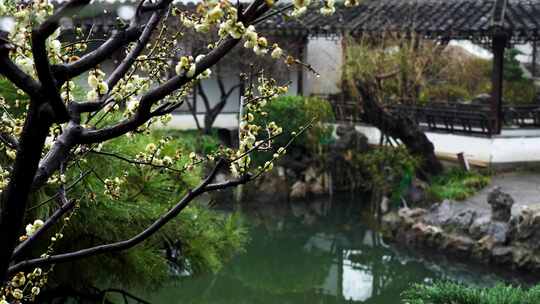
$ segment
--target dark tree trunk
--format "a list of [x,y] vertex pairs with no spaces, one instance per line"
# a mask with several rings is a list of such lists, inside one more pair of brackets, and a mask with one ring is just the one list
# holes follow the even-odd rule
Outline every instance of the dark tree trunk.
[[6,189],[2,194],[0,208],[0,286],[7,278],[7,271],[15,245],[20,234],[23,229],[23,220],[28,198],[32,188],[32,183],[37,170],[43,148],[51,123],[43,110],[45,107],[32,102],[24,126],[19,145],[15,162],[10,179],[10,183]]
[[217,80],[218,86],[220,90],[220,100],[213,108],[210,104],[209,98],[200,82],[199,83],[197,89],[198,93],[202,98],[205,106],[204,123],[204,134],[210,134],[214,123],[217,118],[221,113],[226,105],[227,101],[232,94],[237,88],[240,89],[242,85],[238,84],[232,87],[227,91],[223,82],[222,78],[218,74]]
[[380,129],[382,133],[394,138],[399,139],[407,148],[411,154],[422,158],[421,172],[428,176],[435,175],[442,173],[444,169],[441,163],[436,157],[433,144],[429,140],[425,134],[418,126],[418,125],[407,117],[391,115],[382,108],[375,99],[374,95],[370,89],[363,85],[356,85],[361,95],[363,104],[363,110],[362,117],[364,121],[375,126]]

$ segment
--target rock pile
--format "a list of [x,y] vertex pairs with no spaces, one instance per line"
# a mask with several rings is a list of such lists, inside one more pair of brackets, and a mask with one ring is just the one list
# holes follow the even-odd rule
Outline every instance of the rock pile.
[[433,206],[428,210],[419,208],[411,209],[404,209],[384,215],[382,222],[385,235],[398,242],[417,247],[425,247],[462,258],[471,258],[483,263],[495,264],[522,270],[540,270],[540,209],[525,208],[516,215],[512,216],[511,212],[514,201],[511,196],[504,192],[499,188],[495,188],[489,193],[487,201],[491,208],[490,212],[481,209],[465,208],[454,208],[453,203],[447,200]]

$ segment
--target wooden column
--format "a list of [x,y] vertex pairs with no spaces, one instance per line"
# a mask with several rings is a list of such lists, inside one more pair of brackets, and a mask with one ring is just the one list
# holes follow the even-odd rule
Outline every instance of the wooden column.
[[[298,70],[297,71],[297,95],[303,96],[304,94],[304,70],[303,66],[299,65],[297,65]],[[309,40],[307,36],[302,38],[300,44],[299,48],[298,59],[303,62],[305,62],[306,50],[307,45]]]
[[536,69],[537,48],[537,42],[535,39],[532,44],[532,64],[531,73],[533,77],[536,77],[537,72]]
[[495,34],[492,38],[493,61],[492,78],[491,110],[492,120],[492,130],[493,134],[500,134],[503,120],[502,105],[503,76],[503,67],[504,53],[507,41],[506,35],[502,34]]

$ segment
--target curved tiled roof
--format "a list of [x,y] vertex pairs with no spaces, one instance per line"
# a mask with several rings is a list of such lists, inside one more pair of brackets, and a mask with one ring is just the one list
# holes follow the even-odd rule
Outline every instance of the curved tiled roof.
[[540,32],[540,1],[536,0],[532,1],[476,0],[377,0],[367,2],[357,9],[357,13],[344,13],[348,18],[344,23],[347,31],[356,34],[385,30],[405,32],[414,32],[435,37],[455,39],[473,39],[491,35],[495,31],[507,33],[513,41],[528,40],[538,40]]
[[[358,6],[350,9],[337,4],[337,13],[328,17],[319,15],[318,9],[311,9],[303,16],[297,19],[289,17],[283,14],[278,14],[262,22],[257,27],[261,30],[283,35],[301,36],[313,34],[324,34],[329,35],[347,33],[355,35],[380,33],[385,31],[402,32],[409,33],[413,32],[433,38],[442,39],[463,39],[480,40],[488,38],[495,32],[506,33],[510,38],[511,42],[519,42],[540,40],[540,0],[365,0]],[[96,25],[106,27],[114,26],[114,18],[107,16],[103,18],[87,18],[75,22],[86,26]],[[181,4],[187,10],[194,9],[195,3]]]

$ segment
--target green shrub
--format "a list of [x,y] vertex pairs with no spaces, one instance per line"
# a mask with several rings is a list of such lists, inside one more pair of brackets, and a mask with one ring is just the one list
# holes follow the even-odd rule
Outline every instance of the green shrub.
[[519,81],[524,80],[524,73],[521,67],[521,65],[517,57],[517,56],[522,54],[522,52],[514,48],[506,50],[504,54],[503,63],[504,70],[503,71],[503,76],[504,80],[509,81]]
[[365,184],[364,186],[370,190],[376,190],[392,194],[392,200],[396,202],[409,186],[420,164],[420,160],[409,153],[405,147],[398,147],[382,146],[371,149],[367,152],[354,155],[352,161],[353,166],[358,170],[363,172]]
[[505,104],[519,105],[520,104],[530,104],[534,102],[537,94],[537,89],[535,85],[533,80],[527,79],[524,79],[516,81],[504,81],[503,86],[503,99]]
[[402,294],[402,303],[407,304],[535,304],[540,303],[540,285],[529,289],[525,289],[520,287],[514,287],[501,284],[491,288],[468,287],[461,284],[449,282],[439,282],[431,285],[416,284]]
[[428,191],[433,200],[439,201],[444,199],[463,200],[473,195],[481,189],[489,184],[491,179],[489,177],[476,172],[469,172],[459,169],[450,169],[441,175],[434,178]]
[[[333,127],[325,123],[335,122],[335,117],[330,103],[324,99],[312,97],[292,96],[283,96],[273,100],[265,106],[265,110],[268,114],[264,121],[259,117],[255,123],[259,125],[274,121],[279,126],[283,128],[283,134],[276,138],[275,143],[275,147],[281,147],[286,145],[293,137],[293,132],[297,132],[308,124],[314,119],[313,123],[309,129],[294,140],[287,150],[303,153],[310,153],[314,154],[320,152],[322,146],[327,145],[332,139]],[[260,153],[254,155],[253,160],[255,163],[262,164],[270,156]],[[288,153],[289,156],[295,153]]]
[[438,84],[425,87],[421,92],[419,98],[421,103],[425,103],[431,101],[437,102],[440,101],[446,102],[447,101],[452,101],[471,100],[471,94],[467,90],[467,89],[461,86],[453,84]]
[[310,148],[314,145],[328,141],[331,136],[332,129],[323,124],[327,122],[333,122],[335,119],[330,103],[322,99],[313,97],[291,96],[284,96],[275,99],[264,108],[268,112],[267,120],[276,122],[276,124],[282,127],[285,135],[277,139],[277,144],[281,146],[285,144],[289,141],[290,134],[299,130],[313,119],[315,119],[313,126],[306,132],[295,140],[294,145]]

